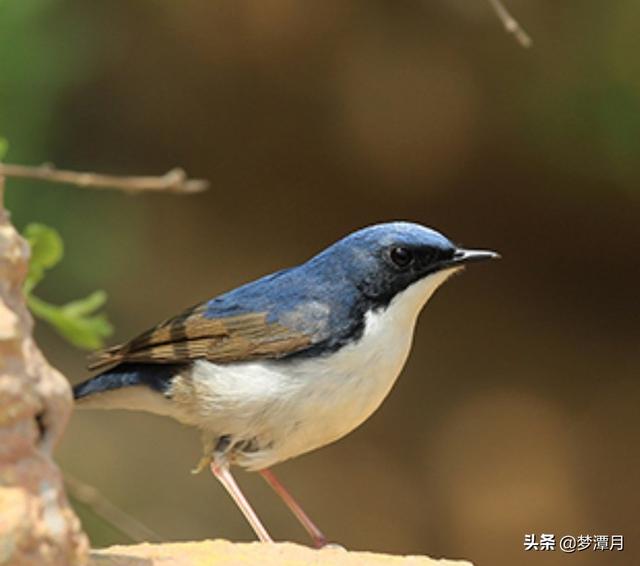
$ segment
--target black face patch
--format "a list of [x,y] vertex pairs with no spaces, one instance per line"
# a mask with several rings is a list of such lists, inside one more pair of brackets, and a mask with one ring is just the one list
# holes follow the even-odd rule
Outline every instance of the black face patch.
[[[329,324],[332,331],[328,336],[304,350],[285,357],[285,359],[310,357],[332,353],[346,345],[360,339],[364,331],[366,313],[386,308],[396,295],[423,278],[442,269],[454,256],[456,249],[454,245],[426,246],[407,245],[401,242],[393,242],[385,246],[381,246],[366,254],[357,255],[353,267],[358,276],[353,278],[349,287],[343,284],[335,294],[324,299],[330,309]],[[398,251],[401,246],[403,251]]]
[[378,251],[377,266],[360,283],[359,288],[363,296],[368,300],[370,308],[377,309],[386,307],[395,296],[417,281],[441,269],[444,262],[453,258],[456,250],[455,246],[414,246],[398,243],[394,243]]

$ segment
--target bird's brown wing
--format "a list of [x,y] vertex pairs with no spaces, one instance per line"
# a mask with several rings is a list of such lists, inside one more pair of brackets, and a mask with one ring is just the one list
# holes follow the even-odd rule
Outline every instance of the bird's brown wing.
[[207,302],[194,307],[175,317],[159,324],[128,342],[96,352],[90,356],[88,366],[90,370],[104,369],[123,362],[160,363],[183,363],[197,359],[206,359],[215,363],[225,363],[262,358],[278,358],[302,350],[311,344],[311,337],[289,328],[277,322],[268,321],[266,312],[249,313],[217,318],[206,317]]

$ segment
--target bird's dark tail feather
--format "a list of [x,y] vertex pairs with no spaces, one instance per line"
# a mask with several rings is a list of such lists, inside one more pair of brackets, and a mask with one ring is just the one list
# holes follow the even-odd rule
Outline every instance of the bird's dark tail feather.
[[184,364],[157,364],[123,363],[94,377],[74,386],[73,391],[74,399],[79,400],[97,394],[134,386],[144,386],[161,393],[165,393],[169,387],[172,378],[184,368]]

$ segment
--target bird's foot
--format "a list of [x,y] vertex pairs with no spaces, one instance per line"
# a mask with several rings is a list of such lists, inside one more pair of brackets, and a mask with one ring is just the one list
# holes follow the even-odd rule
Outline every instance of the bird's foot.
[[207,468],[212,464],[214,458],[213,454],[215,444],[214,437],[210,432],[203,431],[201,439],[202,439],[203,454],[195,468],[191,470],[192,475],[198,474]]
[[198,474],[209,467],[213,463],[213,458],[211,454],[204,454],[200,459],[195,468],[194,467],[191,471],[192,474]]

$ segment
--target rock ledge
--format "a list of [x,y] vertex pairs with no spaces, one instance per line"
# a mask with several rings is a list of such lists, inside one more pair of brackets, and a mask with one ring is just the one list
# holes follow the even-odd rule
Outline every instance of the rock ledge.
[[347,551],[340,548],[327,548],[319,550],[291,543],[284,543],[265,544],[256,542],[250,543],[232,543],[225,540],[204,540],[206,541],[156,544],[147,543],[131,546],[115,546],[105,549],[92,551],[91,555],[90,566],[251,566],[369,566],[472,566],[470,562],[459,560],[437,559],[421,556],[397,556],[367,552]]

